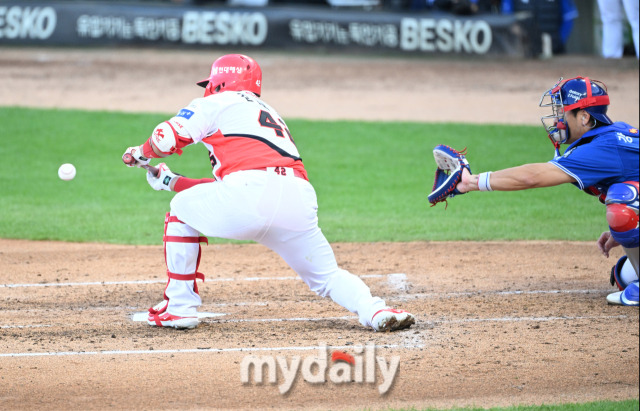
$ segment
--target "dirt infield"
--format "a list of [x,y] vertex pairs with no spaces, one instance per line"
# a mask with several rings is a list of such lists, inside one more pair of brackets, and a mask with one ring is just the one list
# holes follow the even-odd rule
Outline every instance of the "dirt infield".
[[[621,254],[620,249],[608,260],[598,254],[593,243],[578,242],[394,243],[333,244],[340,266],[362,276],[377,295],[416,314],[419,322],[409,330],[396,333],[375,333],[362,327],[354,316],[332,302],[313,295],[276,254],[258,245],[205,245],[201,267],[208,279],[199,285],[204,312],[224,315],[208,318],[194,331],[154,329],[132,318],[161,299],[165,271],[162,247],[0,240],[0,409],[385,409],[390,406],[489,406],[638,398],[639,379],[638,308],[607,306],[605,296],[614,290],[608,283],[608,270]],[[576,58],[523,62],[458,61],[321,56],[282,56],[254,52],[265,72],[264,96],[284,117],[483,122],[539,124],[538,98],[558,77],[585,74],[607,82],[612,98],[611,117],[638,124],[638,63],[634,60],[614,62]],[[193,52],[143,51],[0,49],[0,105],[63,107],[173,113],[197,94],[188,84],[206,75],[212,56]],[[399,372],[386,396],[377,391],[384,378],[379,369],[375,383],[309,383],[299,375],[288,395],[280,395],[277,384],[241,383],[241,363],[247,355],[293,358],[318,356],[321,343],[358,357],[358,347],[375,343],[377,355],[387,360],[399,355]]]

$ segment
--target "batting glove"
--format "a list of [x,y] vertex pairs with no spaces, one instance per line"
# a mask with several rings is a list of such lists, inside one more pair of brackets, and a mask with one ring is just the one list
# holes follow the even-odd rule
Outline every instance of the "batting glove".
[[177,174],[173,173],[165,163],[161,163],[157,166],[158,170],[158,174],[157,176],[151,173],[152,172],[147,172],[147,180],[149,184],[153,189],[158,191],[163,190],[168,191],[172,191],[171,186],[172,181],[180,176]]
[[139,167],[149,164],[150,160],[143,155],[142,145],[139,146],[129,147],[123,155],[128,153],[132,155],[137,162],[134,164],[127,164],[127,166],[132,167],[134,166]]

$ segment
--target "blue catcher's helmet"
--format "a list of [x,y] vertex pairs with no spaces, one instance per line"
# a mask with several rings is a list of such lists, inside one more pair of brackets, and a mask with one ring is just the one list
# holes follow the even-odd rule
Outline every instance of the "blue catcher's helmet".
[[595,120],[608,125],[614,123],[606,114],[610,102],[606,87],[601,81],[591,80],[587,77],[576,77],[566,80],[561,79],[554,87],[543,94],[540,103],[540,107],[552,107],[552,114],[541,118],[544,127],[556,148],[561,144],[567,141],[569,137],[566,126],[565,113],[575,109],[583,109],[592,116]]

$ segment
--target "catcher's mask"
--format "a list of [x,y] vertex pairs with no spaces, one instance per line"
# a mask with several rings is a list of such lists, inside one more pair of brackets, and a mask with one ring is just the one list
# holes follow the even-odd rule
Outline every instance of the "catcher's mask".
[[260,97],[261,92],[262,70],[255,60],[245,55],[237,54],[229,54],[219,58],[212,64],[210,76],[196,84],[205,88],[204,97],[226,91],[249,91]]
[[551,107],[553,114],[541,117],[543,125],[556,149],[570,138],[570,131],[567,127],[565,116],[567,112],[577,109],[583,109],[592,116],[595,120],[605,124],[612,124],[613,122],[606,114],[610,102],[606,87],[601,81],[591,80],[587,77],[577,77],[565,80],[560,79],[553,88],[547,91],[541,96],[539,107]]

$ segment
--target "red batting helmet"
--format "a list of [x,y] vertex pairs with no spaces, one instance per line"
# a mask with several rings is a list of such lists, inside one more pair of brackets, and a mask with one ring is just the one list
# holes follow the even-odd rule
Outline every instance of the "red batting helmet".
[[212,65],[211,72],[209,77],[197,83],[200,86],[205,88],[205,97],[212,94],[216,94],[225,91],[250,91],[260,97],[261,92],[262,70],[255,60],[245,55],[237,54],[229,54],[218,58]]

